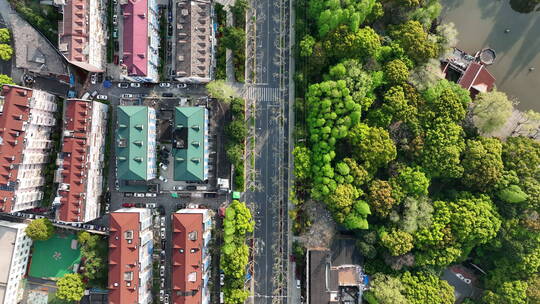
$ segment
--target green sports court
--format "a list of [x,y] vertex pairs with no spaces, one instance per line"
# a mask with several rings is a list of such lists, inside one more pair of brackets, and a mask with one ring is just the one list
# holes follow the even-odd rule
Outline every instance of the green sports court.
[[31,277],[44,278],[57,278],[62,277],[67,273],[73,273],[73,266],[80,263],[81,257],[81,252],[77,243],[76,234],[69,234],[63,235],[55,234],[51,239],[44,241],[34,241],[33,246],[31,265],[29,274]]

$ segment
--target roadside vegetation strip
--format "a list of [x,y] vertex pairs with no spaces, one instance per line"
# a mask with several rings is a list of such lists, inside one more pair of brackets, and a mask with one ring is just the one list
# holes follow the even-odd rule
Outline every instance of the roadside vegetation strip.
[[216,60],[216,64],[215,79],[219,79],[226,80],[226,47],[223,45],[222,40],[223,34],[223,30],[226,26],[226,12],[223,5],[219,3],[215,3],[215,11],[217,22],[217,26],[216,37],[217,41]]
[[224,294],[224,302],[228,304],[242,304],[250,294],[245,288],[244,283],[246,279],[249,262],[249,248],[247,244],[247,238],[252,236],[255,224],[253,220],[251,212],[244,202],[234,200],[226,210],[223,222],[224,233],[223,244],[221,251],[220,266],[224,276],[224,285],[222,289]]

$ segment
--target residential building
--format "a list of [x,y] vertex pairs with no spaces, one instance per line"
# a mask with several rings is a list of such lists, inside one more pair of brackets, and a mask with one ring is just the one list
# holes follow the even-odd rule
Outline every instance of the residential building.
[[468,90],[473,98],[479,93],[491,91],[495,84],[495,77],[487,70],[486,66],[492,64],[494,61],[496,56],[494,51],[490,49],[485,49],[472,56],[459,49],[455,48],[450,57],[442,61],[442,70],[446,79],[453,81],[460,85],[464,89]]
[[148,82],[159,82],[159,76],[158,70],[159,62],[159,22],[157,0],[119,0],[122,6],[123,18],[123,48],[122,65],[124,69],[123,73],[123,77],[129,81]]
[[127,181],[147,181],[156,177],[156,115],[154,109],[146,106],[118,106],[117,111],[116,153],[117,171],[117,178],[121,185]]
[[0,212],[15,212],[36,207],[43,197],[43,192],[40,188],[46,183],[43,175],[44,167],[49,161],[48,155],[53,143],[50,138],[51,132],[56,123],[55,114],[57,107],[55,96],[46,92],[12,85],[3,85],[0,99]]
[[62,149],[57,160],[59,167],[57,178],[59,185],[56,199],[54,203],[59,205],[56,216],[57,220],[65,222],[87,222],[99,217],[100,203],[100,198],[103,188],[103,176],[102,167],[104,159],[105,139],[106,139],[108,106],[100,102],[76,99],[69,99],[64,104],[64,119]]
[[179,304],[206,304],[210,303],[210,295],[208,285],[210,277],[210,262],[211,258],[208,247],[211,236],[211,231],[212,221],[209,209],[189,209],[181,209],[172,215],[172,293],[171,297],[172,303]]
[[214,48],[214,35],[211,17],[211,0],[180,0],[176,2],[176,56],[175,61],[176,80],[180,81],[208,83],[211,79],[212,56]]
[[27,225],[23,223],[16,223],[0,220],[0,242],[3,246],[0,246],[0,255],[2,258],[0,262],[0,303],[7,304],[15,304],[20,302],[22,294],[23,288],[22,280],[26,272],[32,241],[25,233]]
[[107,8],[104,1],[96,0],[68,0],[62,7],[63,11],[63,18],[58,27],[59,31],[58,38],[59,44],[58,48],[61,54],[71,63],[90,72],[104,72],[106,56],[106,39],[104,23],[104,12]]
[[109,259],[108,286],[109,292],[108,296],[109,304],[119,304],[134,303],[141,304],[152,303],[152,271],[153,263],[152,258],[153,244],[152,217],[150,209],[136,208],[124,208],[110,213],[109,226],[110,230],[109,239]]
[[209,123],[208,116],[208,110],[204,107],[175,107],[173,139],[174,175],[174,180],[179,181],[205,181],[208,177],[208,161],[209,157],[208,144],[208,127]]
[[361,256],[357,251],[354,240],[350,239],[336,239],[330,248],[312,248],[308,249],[306,257],[307,261],[307,271],[306,286],[307,304],[358,304],[362,303],[362,295],[368,282],[361,266]]

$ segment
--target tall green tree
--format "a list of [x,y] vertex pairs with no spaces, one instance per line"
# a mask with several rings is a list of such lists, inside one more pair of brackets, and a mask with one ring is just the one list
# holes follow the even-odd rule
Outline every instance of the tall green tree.
[[504,167],[501,156],[502,150],[502,144],[498,139],[481,137],[477,140],[468,140],[463,155],[462,163],[464,170],[462,181],[468,188],[479,190],[484,192],[494,188],[497,185],[503,174]]
[[504,92],[493,90],[493,91],[481,93],[477,95],[474,101],[472,112],[474,125],[477,127],[481,134],[486,134],[500,129],[508,120],[511,116],[514,109],[515,102],[510,99]]
[[378,303],[410,304],[408,300],[404,295],[405,288],[401,282],[399,278],[387,275],[380,273],[376,273],[372,278],[370,282],[370,291],[373,296]]
[[392,256],[398,256],[403,255],[411,251],[414,247],[413,242],[413,236],[405,231],[395,229],[389,232],[384,232],[381,237],[381,244],[388,249]]
[[405,51],[408,57],[412,59],[419,64],[426,62],[430,58],[435,58],[438,53],[438,48],[435,42],[430,40],[427,33],[420,22],[416,21],[408,21],[395,27],[390,33],[391,37],[398,42]]
[[397,155],[396,148],[387,131],[384,128],[370,127],[364,124],[357,124],[349,131],[349,140],[353,148],[352,149],[353,155],[357,157],[357,159],[364,161],[364,167],[372,172],[382,166],[395,159]]
[[37,219],[30,222],[25,230],[28,237],[35,241],[38,240],[42,241],[50,239],[54,233],[54,227],[49,219],[45,218],[40,218],[42,219]]
[[5,84],[15,84],[12,79],[12,78],[6,75],[2,74],[0,74],[0,86],[4,85]]
[[7,43],[11,40],[11,36],[9,30],[6,28],[0,28],[0,43]]
[[453,304],[455,300],[454,292],[454,288],[449,285],[446,281],[442,280],[434,275],[424,272],[413,273],[409,272],[405,272],[401,277],[401,281],[405,289],[403,293],[408,300],[410,304],[424,304],[428,303],[447,304]]
[[421,157],[421,162],[422,166],[426,171],[430,177],[438,177],[459,178],[463,173],[463,168],[460,162],[460,158],[465,146],[462,127],[452,122],[437,120],[431,129],[427,129]]
[[13,50],[10,45],[6,44],[0,44],[0,59],[6,61],[10,60],[13,54]]
[[58,280],[57,285],[57,289],[56,296],[61,299],[69,301],[80,301],[84,295],[85,285],[82,280],[81,276],[78,274],[66,274]]

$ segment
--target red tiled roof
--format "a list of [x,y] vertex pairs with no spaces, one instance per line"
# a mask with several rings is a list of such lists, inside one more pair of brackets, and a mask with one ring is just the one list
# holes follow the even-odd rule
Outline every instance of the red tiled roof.
[[[23,142],[24,136],[22,129],[24,121],[28,120],[29,111],[28,100],[32,95],[32,90],[25,88],[16,86],[4,85],[1,92],[4,97],[3,111],[0,115],[0,136],[2,139],[0,146],[0,185],[7,185],[10,183],[15,183],[17,179],[18,165],[22,160],[22,153],[24,146]],[[13,191],[5,190],[0,190],[0,209],[4,212],[10,212],[12,207]]]
[[[203,233],[203,214],[190,213],[184,214],[174,213],[172,217],[173,232],[172,243],[173,248],[172,253],[172,302],[176,304],[197,304],[202,302],[202,286],[203,282],[202,275],[203,266],[202,261]],[[191,240],[189,236],[190,232],[196,232],[196,240]],[[183,254],[179,251],[183,248]],[[196,252],[191,252],[193,248]]]
[[[140,245],[139,236],[140,229],[139,218],[139,213],[135,212],[112,212],[110,215],[109,225],[110,229],[109,240],[109,259],[108,288],[110,291],[108,296],[109,304],[117,304],[138,303],[139,279],[139,254],[138,249]],[[124,280],[124,274],[129,271],[133,272],[131,286],[127,286],[128,281]],[[133,236],[131,244],[125,238],[125,232],[130,230],[133,231]]]
[[460,79],[458,83],[465,89],[470,90],[472,86],[477,86],[481,85],[485,86],[487,91],[491,91],[493,87],[495,82],[495,78],[488,72],[485,66],[475,62],[472,62],[467,68],[465,72]]
[[60,44],[64,43],[67,44],[67,50],[64,54],[68,60],[73,61],[84,62],[88,61],[87,55],[82,51],[88,46],[88,27],[86,23],[87,5],[86,0],[68,0],[64,8],[63,21],[61,25],[59,41]]
[[123,61],[127,68],[128,75],[147,76],[147,69],[148,55],[147,53],[149,41],[148,34],[148,0],[128,0],[127,4],[123,8],[124,27],[123,34]]
[[62,151],[64,154],[63,160],[62,177],[62,183],[69,185],[69,189],[59,190],[59,194],[62,196],[58,219],[61,221],[72,222],[80,221],[84,218],[86,185],[84,179],[87,173],[86,162],[87,158],[87,149],[88,145],[87,132],[90,122],[89,114],[91,103],[83,100],[67,100],[66,105],[64,131],[71,131],[70,135],[65,134],[63,142]]

